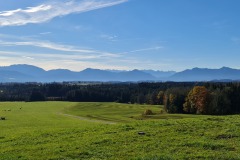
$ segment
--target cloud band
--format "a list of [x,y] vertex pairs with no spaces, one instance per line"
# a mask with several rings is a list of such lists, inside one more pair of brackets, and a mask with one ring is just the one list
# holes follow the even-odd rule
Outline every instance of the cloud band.
[[114,0],[116,1],[110,0],[86,0],[78,1],[72,0],[70,1],[66,1],[62,2],[56,1],[43,4],[40,5],[35,7],[29,7],[25,9],[19,9],[0,12],[0,26],[19,26],[28,24],[33,23],[41,23],[49,21],[53,19],[54,18],[63,16],[75,13],[78,13],[85,12],[98,9],[112,6],[120,4],[129,1],[127,0]]

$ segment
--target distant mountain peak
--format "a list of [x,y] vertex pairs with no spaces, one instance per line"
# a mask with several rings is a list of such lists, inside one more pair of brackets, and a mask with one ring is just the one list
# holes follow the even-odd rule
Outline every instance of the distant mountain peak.
[[89,68],[87,68],[83,70],[81,71],[101,71],[101,69]]
[[129,72],[143,72],[139,70],[137,70],[139,69],[135,69]]
[[228,67],[224,67],[217,69],[201,68],[197,68],[197,67],[190,70],[188,69],[181,72],[179,72],[170,77],[169,80],[176,81],[206,81],[219,80],[219,81],[228,79],[233,80],[240,80],[240,70],[234,69]]
[[219,69],[226,70],[232,70],[232,68],[223,66],[222,68]]
[[17,67],[21,68],[19,67],[24,68],[33,68],[43,70],[45,70],[41,68],[33,65],[25,64],[13,64],[15,65],[5,66],[8,67]]
[[190,70],[198,70],[202,68],[195,67]]

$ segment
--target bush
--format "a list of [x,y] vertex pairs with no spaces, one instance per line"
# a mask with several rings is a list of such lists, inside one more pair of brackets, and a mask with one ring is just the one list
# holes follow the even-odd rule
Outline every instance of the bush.
[[6,118],[4,117],[0,117],[0,120],[6,120]]
[[143,115],[153,115],[153,112],[149,109],[148,109],[144,111]]

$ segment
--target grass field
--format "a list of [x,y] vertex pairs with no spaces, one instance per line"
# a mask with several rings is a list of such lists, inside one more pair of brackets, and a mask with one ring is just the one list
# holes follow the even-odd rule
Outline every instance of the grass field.
[[[157,159],[240,159],[240,115],[224,116],[210,116],[180,115],[160,114],[161,107],[157,106],[137,105],[110,103],[90,103],[56,102],[37,102],[33,103],[17,102],[7,102],[5,103],[0,103],[0,117],[6,117],[6,120],[0,120],[0,160],[7,160],[17,159],[28,160],[43,160],[50,159],[54,160],[61,159],[69,160],[76,159],[142,159],[146,160]],[[157,114],[145,117],[141,115],[146,108],[150,109]],[[139,135],[140,130],[146,133],[144,135]]]

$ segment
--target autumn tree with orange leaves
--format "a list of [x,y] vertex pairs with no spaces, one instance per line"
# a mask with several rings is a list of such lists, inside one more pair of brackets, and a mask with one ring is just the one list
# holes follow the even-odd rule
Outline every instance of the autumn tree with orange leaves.
[[189,93],[187,97],[186,96],[186,101],[183,106],[185,108],[183,108],[185,112],[190,113],[205,114],[207,112],[210,101],[210,96],[209,91],[205,88],[207,87],[201,86],[195,86]]

